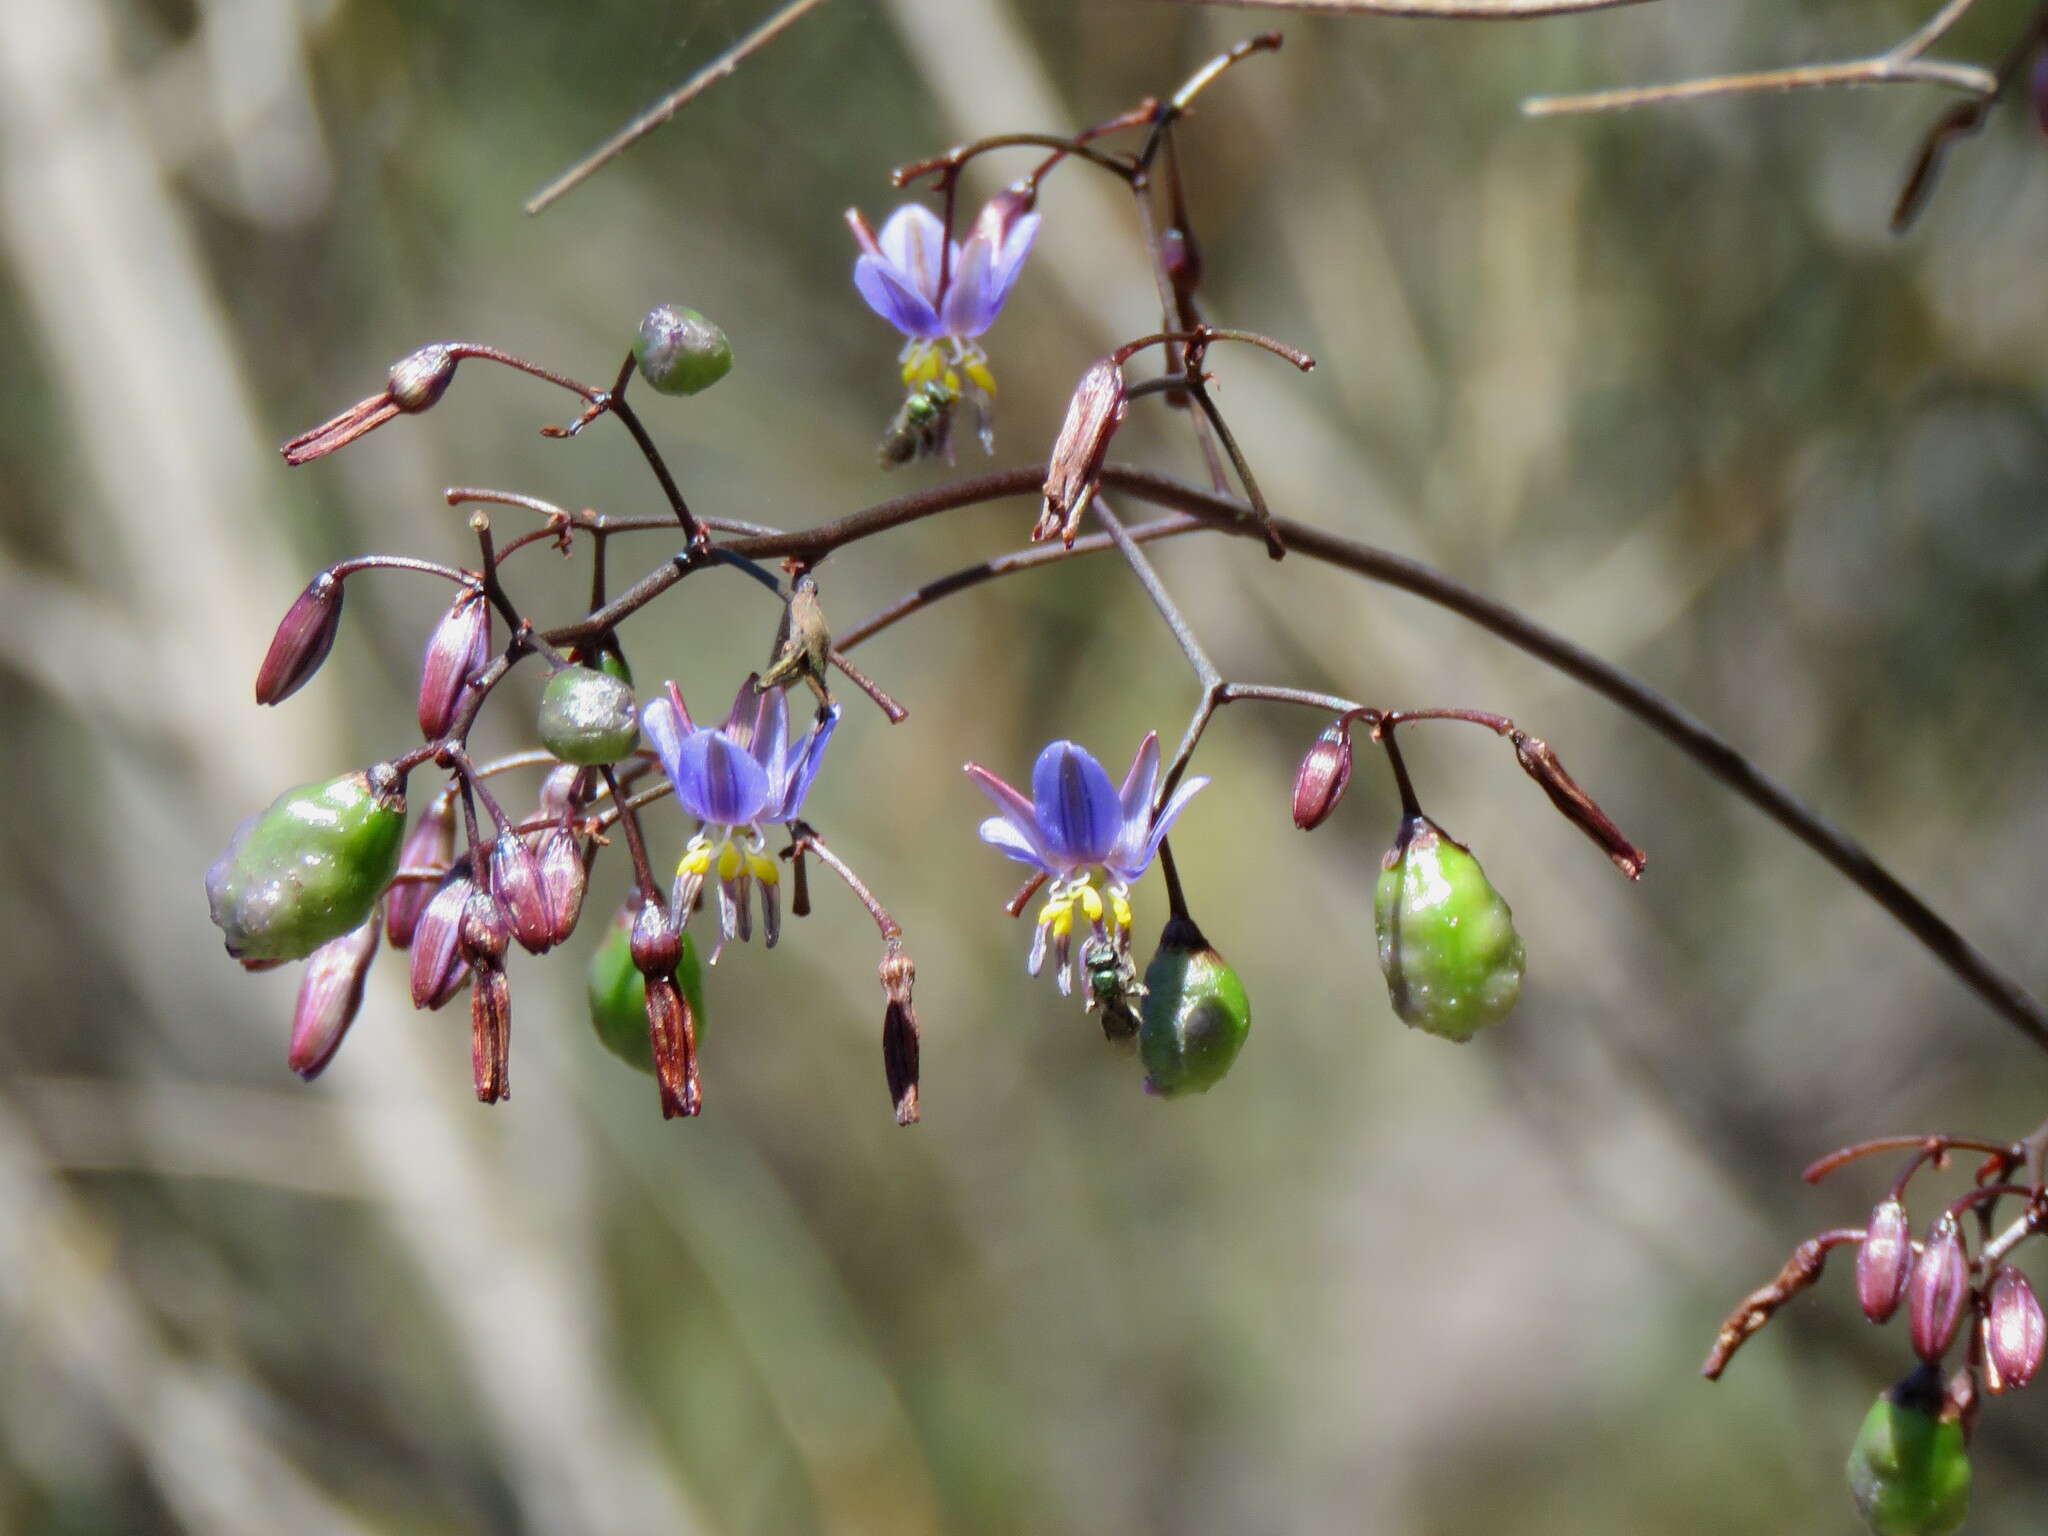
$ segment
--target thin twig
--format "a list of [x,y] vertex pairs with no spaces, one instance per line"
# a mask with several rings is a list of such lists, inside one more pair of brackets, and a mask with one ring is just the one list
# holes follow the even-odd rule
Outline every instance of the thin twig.
[[1205,691],[1219,687],[1224,680],[1205,652],[1187,619],[1166,589],[1156,570],[1106,503],[1098,496],[1093,504],[1095,512],[1174,637]]
[[1163,3],[1192,4],[1260,10],[1290,10],[1321,14],[1348,14],[1477,20],[1518,20],[1593,11],[1649,2],[1645,0],[1163,0]]
[[1886,54],[1862,60],[1737,73],[1663,84],[1529,98],[1521,104],[1525,116],[1542,117],[1583,114],[1730,95],[1895,83],[1935,84],[1981,98],[1993,95],[1998,84],[1993,73],[1981,67]]
[[536,215],[650,133],[667,123],[674,115],[708,87],[734,74],[739,64],[824,0],[790,0],[757,28],[695,74],[680,87],[632,121],[582,161],[551,182],[523,206],[527,215]]

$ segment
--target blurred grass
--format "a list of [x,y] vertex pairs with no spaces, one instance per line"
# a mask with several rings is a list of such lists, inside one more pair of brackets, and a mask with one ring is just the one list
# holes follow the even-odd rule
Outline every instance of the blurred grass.
[[[0,1529],[237,1531],[1850,1531],[1838,1463],[1870,1397],[1907,1363],[1831,1275],[1710,1388],[1692,1373],[1719,1316],[1809,1229],[1858,1220],[1876,1172],[1812,1192],[1795,1170],[1833,1143],[1905,1128],[2017,1135],[2041,1119],[2040,1066],[1861,897],[1610,709],[1417,602],[1218,541],[1161,546],[1159,563],[1232,675],[1507,711],[1549,739],[1653,857],[1644,886],[1626,890],[1486,742],[1418,733],[1412,755],[1433,812],[1484,854],[1532,953],[1523,1014],[1461,1052],[1395,1027],[1370,957],[1367,886],[1395,807],[1373,775],[1313,840],[1285,820],[1290,772],[1318,721],[1226,711],[1203,750],[1209,788],[1176,841],[1204,926],[1245,974],[1257,1027],[1230,1081],[1199,1103],[1152,1103],[1074,1005],[1025,980],[1007,867],[976,845],[968,757],[1013,775],[1060,733],[1115,761],[1193,703],[1171,643],[1111,561],[1020,577],[939,607],[862,651],[911,721],[852,708],[811,808],[905,923],[920,969],[926,1121],[907,1134],[886,1113],[871,927],[831,889],[775,953],[741,947],[714,973],[703,1120],[663,1126],[648,1085],[593,1048],[580,1015],[580,950],[515,965],[515,1099],[488,1114],[470,1102],[460,1019],[411,1013],[388,962],[337,1064],[305,1088],[282,1065],[291,976],[244,977],[219,955],[198,880],[230,826],[277,787],[404,746],[417,651],[441,594],[403,576],[353,586],[344,641],[315,685],[275,714],[245,702],[270,624],[318,564],[369,548],[464,558],[444,484],[494,484],[616,513],[659,505],[621,433],[543,442],[560,400],[474,365],[435,412],[291,474],[271,446],[373,389],[389,359],[435,336],[489,340],[595,378],[651,302],[686,301],[721,320],[740,361],[716,392],[647,410],[699,510],[798,526],[944,472],[876,473],[870,446],[892,408],[892,338],[852,297],[842,208],[888,209],[887,168],[983,131],[1080,125],[1161,88],[1267,18],[1120,0],[840,0],[539,221],[520,201],[758,19],[760,6],[73,1],[0,28],[0,347],[0,707],[9,723],[0,946]],[[1935,103],[1909,90],[1750,101],[1563,124],[1520,120],[1523,94],[1869,51],[1906,31],[1914,10],[1730,1],[1505,28],[1285,17],[1288,46],[1219,86],[1184,142],[1213,313],[1314,350],[1309,380],[1255,357],[1218,357],[1222,396],[1276,507],[1425,557],[1624,662],[1755,753],[2041,987],[2046,421],[2037,256],[2048,228],[2048,158],[2015,111],[1959,150],[1919,232],[1882,235],[1892,187]],[[1004,383],[998,464],[1040,454],[1086,361],[1153,322],[1125,211],[1066,172],[1048,184],[1045,237],[991,348]],[[746,584],[696,582],[627,631],[638,671],[712,701],[765,650],[774,616]],[[1023,504],[963,513],[834,559],[825,594],[840,622],[1024,536]],[[1974,1533],[2033,1531],[2047,1478],[2042,1411],[2022,1396],[1985,1414]],[[1176,419],[1139,409],[1118,453],[1199,474]],[[522,570],[521,598],[566,613],[581,575]]]

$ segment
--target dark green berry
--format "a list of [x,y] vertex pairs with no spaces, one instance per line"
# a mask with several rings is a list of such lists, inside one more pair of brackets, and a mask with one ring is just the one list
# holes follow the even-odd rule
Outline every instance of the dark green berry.
[[642,318],[632,350],[642,377],[657,391],[668,394],[692,395],[706,389],[726,375],[732,365],[732,352],[724,331],[693,309],[675,305],[659,305]]
[[1960,1529],[1968,1512],[1971,1472],[1961,1424],[1946,1408],[1938,1374],[1924,1367],[1878,1397],[1866,1417],[1851,1449],[1846,1469],[1851,1495],[1875,1536],[1948,1536]]
[[612,764],[632,753],[639,739],[637,703],[631,686],[607,672],[574,665],[556,672],[544,686],[538,713],[538,733],[545,747],[560,760],[584,767]]
[[[655,1074],[646,1008],[646,979],[636,967],[631,956],[632,909],[625,910],[612,922],[591,961],[587,975],[587,994],[591,1023],[602,1045],[621,1060],[643,1072]],[[706,1022],[701,968],[691,936],[682,933],[676,978],[693,1014],[695,1038],[701,1043]]]
[[1140,1057],[1147,1071],[1147,1090],[1164,1097],[1207,1091],[1226,1075],[1241,1050],[1250,1026],[1249,1002],[1238,975],[1209,944],[1191,919],[1170,918],[1145,974],[1139,1036]]

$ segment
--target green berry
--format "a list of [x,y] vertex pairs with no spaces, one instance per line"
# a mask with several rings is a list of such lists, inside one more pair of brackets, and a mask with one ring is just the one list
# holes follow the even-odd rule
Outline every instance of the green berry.
[[[646,981],[631,958],[632,911],[629,907],[614,920],[591,961],[587,975],[587,995],[592,1025],[601,1043],[619,1059],[651,1076],[655,1071],[646,1012]],[[686,931],[680,938],[681,953],[676,978],[693,1014],[696,1040],[701,1041],[706,1024],[701,969],[693,941]]]
[[244,821],[205,877],[213,922],[222,930],[229,954],[244,960],[302,959],[322,945],[362,926],[397,870],[405,820],[405,800],[390,766],[381,765],[285,791],[265,811]]
[[1226,1075],[1244,1044],[1250,1025],[1249,1001],[1238,975],[1209,944],[1193,922],[1177,916],[1169,920],[1145,974],[1139,1038],[1140,1057],[1147,1071],[1147,1090],[1164,1097],[1207,1091]]
[[1961,1425],[1945,1413],[1938,1375],[1924,1368],[1878,1397],[1865,1419],[1848,1457],[1847,1474],[1851,1495],[1875,1536],[1948,1536],[1961,1528],[1968,1510],[1971,1473]]
[[560,760],[583,767],[612,764],[632,753],[639,739],[637,704],[631,686],[606,671],[573,665],[555,672],[543,689],[538,716],[538,733],[545,747]]
[[1419,815],[1406,819],[1384,861],[1374,897],[1379,959],[1395,1012],[1410,1026],[1462,1042],[1506,1017],[1519,997],[1525,964],[1524,946],[1515,930],[1510,909],[1488,881],[1477,859],[1426,818]]
[[642,319],[632,349],[642,377],[659,393],[687,395],[698,393],[723,378],[732,366],[732,351],[723,330],[697,312],[683,306],[659,305]]

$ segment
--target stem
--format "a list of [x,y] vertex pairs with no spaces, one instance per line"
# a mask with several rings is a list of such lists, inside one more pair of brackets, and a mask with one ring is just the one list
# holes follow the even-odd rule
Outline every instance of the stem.
[[1396,781],[1404,819],[1412,821],[1422,816],[1422,811],[1403,757],[1396,744],[1393,730],[1383,724],[1375,730],[1374,737],[1384,749]]
[[794,844],[801,852],[814,855],[842,879],[866,908],[877,925],[885,944],[893,945],[901,942],[902,929],[853,870],[823,842],[807,823],[799,821],[793,824]]
[[970,161],[992,151],[1014,147],[1035,147],[1057,150],[1061,155],[1077,158],[1109,172],[1128,184],[1139,172],[1128,156],[1113,156],[1094,149],[1082,139],[1043,133],[1020,132],[989,136],[934,157],[897,168],[891,174],[892,185],[900,189],[926,176],[938,176],[943,183],[957,180],[959,171]]
[[1095,512],[1170,630],[1205,691],[1214,690],[1222,684],[1222,676],[1204,651],[1187,620],[1164,586],[1155,569],[1120,520],[1098,495],[1094,505]]
[[391,569],[413,571],[434,575],[464,586],[474,585],[477,579],[473,574],[441,563],[408,557],[381,555],[366,555],[345,560],[327,568],[327,573],[339,579],[366,569]]
[[625,799],[614,771],[610,765],[603,765],[600,770],[614,803],[612,812],[607,813],[623,827],[643,904],[660,901],[659,887],[655,881],[637,816],[637,807]]

